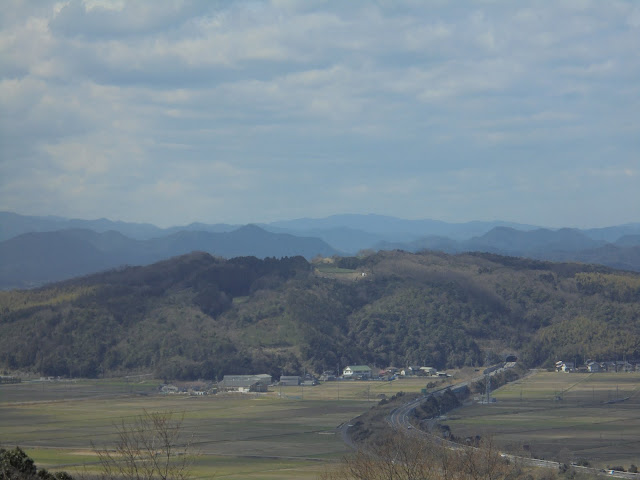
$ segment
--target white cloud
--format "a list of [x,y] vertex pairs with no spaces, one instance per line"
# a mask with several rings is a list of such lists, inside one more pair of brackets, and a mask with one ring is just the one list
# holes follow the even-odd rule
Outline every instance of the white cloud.
[[[185,210],[169,204],[168,197],[192,204],[202,220],[270,220],[252,209],[277,217],[310,208],[319,216],[339,210],[382,211],[402,216],[410,204],[413,218],[438,213],[424,205],[448,203],[449,220],[515,213],[519,206],[525,216],[534,193],[561,200],[561,183],[545,182],[552,172],[562,171],[576,197],[593,195],[591,179],[602,177],[628,195],[627,205],[640,202],[639,193],[627,185],[637,170],[640,103],[637,6],[631,1],[593,2],[538,2],[532,5],[510,2],[302,2],[285,0],[219,3],[183,1],[143,2],[73,1],[57,3],[11,1],[0,19],[0,148],[0,208],[25,212],[104,216],[178,223]],[[615,157],[616,167],[601,167]]]

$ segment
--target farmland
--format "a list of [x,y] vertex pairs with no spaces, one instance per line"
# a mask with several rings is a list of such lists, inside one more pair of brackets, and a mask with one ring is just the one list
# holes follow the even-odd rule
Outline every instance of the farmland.
[[627,468],[632,464],[640,465],[640,373],[570,373],[540,372],[496,390],[493,395],[498,402],[487,405],[476,404],[455,410],[446,422],[454,435],[462,438],[473,435],[491,436],[505,449],[517,454],[531,455],[535,457],[569,462],[586,460],[594,466],[603,468],[609,465],[621,465]]
[[177,395],[161,395],[157,393],[158,381],[90,380],[43,382],[30,382],[0,386],[0,437],[4,447],[22,446],[39,467],[65,469],[70,472],[95,469],[96,458],[91,449],[91,442],[100,447],[113,445],[115,438],[115,425],[130,421],[145,411],[171,411],[184,416],[184,430],[193,440],[194,449],[199,453],[194,466],[194,472],[198,478],[223,478],[228,479],[315,478],[332,462],[338,460],[348,451],[336,427],[365,411],[383,394],[391,395],[399,391],[418,391],[425,386],[425,379],[408,379],[391,382],[330,382],[314,387],[274,387],[270,393],[257,395],[224,394],[196,397]]
[[[222,394],[205,396],[159,395],[157,380],[133,381],[126,379],[28,382],[0,386],[0,438],[4,447],[22,446],[40,467],[78,472],[95,470],[97,459],[90,446],[107,447],[115,443],[115,425],[129,422],[145,411],[175,412],[178,417],[184,414],[184,431],[192,440],[197,456],[193,470],[196,478],[218,478],[231,479],[314,478],[349,451],[336,427],[363,413],[383,396],[391,396],[399,391],[418,392],[426,383],[424,377],[383,382],[329,382],[313,387],[272,387],[267,394]],[[472,405],[451,412],[446,422],[455,436],[477,435],[492,436],[505,449],[515,453],[565,461],[587,460],[596,467],[638,464],[640,437],[640,374],[570,374],[539,372],[492,392],[498,402],[488,405]],[[450,381],[456,382],[477,374],[472,370],[456,373]]]

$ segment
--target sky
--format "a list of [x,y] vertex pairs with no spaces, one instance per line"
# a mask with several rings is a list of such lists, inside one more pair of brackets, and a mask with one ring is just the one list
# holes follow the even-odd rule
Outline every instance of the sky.
[[56,2],[3,0],[0,16],[0,209],[27,215],[55,215],[85,219],[106,218],[168,226],[193,222],[242,224],[347,213],[373,213],[411,219],[434,219],[447,221],[502,220],[552,227],[597,227],[640,221],[640,2],[612,0],[484,1],[440,0],[374,1],[101,1],[95,0]]

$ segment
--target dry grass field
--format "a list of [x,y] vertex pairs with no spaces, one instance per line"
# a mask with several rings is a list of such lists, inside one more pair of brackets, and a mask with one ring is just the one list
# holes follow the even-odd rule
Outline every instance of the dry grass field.
[[502,447],[515,453],[523,452],[541,458],[554,459],[566,462],[586,460],[596,467],[621,465],[627,468],[632,464],[640,465],[640,373],[596,373],[592,374],[539,372],[492,392],[497,403],[485,405],[476,404],[452,411],[447,422],[454,435],[462,437],[479,434],[492,436]]
[[[336,427],[359,415],[375,404],[383,395],[390,396],[400,391],[416,392],[425,387],[426,378],[380,382],[330,382],[312,387],[272,387],[268,394],[224,394],[196,397],[157,394],[159,381],[89,380],[49,382],[29,382],[0,386],[0,442],[4,447],[22,446],[40,467],[78,472],[97,469],[90,443],[110,447],[115,441],[115,425],[131,421],[146,410],[184,414],[184,429],[199,454],[193,468],[196,478],[251,479],[315,479],[326,468],[349,452]],[[491,435],[506,449],[535,456],[566,461],[585,459],[597,466],[640,464],[640,374],[566,374],[541,372],[494,391],[496,404],[469,406],[453,411],[446,422],[456,436]],[[459,381],[479,373],[469,370],[455,374],[450,383]]]
[[115,425],[130,421],[145,411],[171,411],[184,416],[184,430],[192,438],[194,449],[199,453],[194,466],[195,477],[234,479],[317,478],[322,471],[349,451],[336,427],[360,414],[375,404],[381,394],[392,395],[399,391],[416,392],[425,386],[425,379],[409,379],[390,382],[330,382],[312,387],[275,387],[267,394],[222,394],[196,397],[157,394],[158,381],[147,381],[139,383],[113,380],[87,381],[33,382],[0,386],[0,442],[4,447],[22,446],[38,466],[54,470],[65,469],[71,473],[96,468],[96,458],[91,449],[91,441],[98,446],[111,446],[115,441]]

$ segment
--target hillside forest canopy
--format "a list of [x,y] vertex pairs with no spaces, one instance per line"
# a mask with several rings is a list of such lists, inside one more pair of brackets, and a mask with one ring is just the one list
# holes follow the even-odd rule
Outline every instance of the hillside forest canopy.
[[384,366],[429,365],[439,369],[492,364],[513,352],[528,366],[551,366],[557,360],[602,360],[640,357],[640,275],[593,265],[545,262],[490,254],[449,255],[430,252],[412,253],[393,251],[358,257],[330,258],[332,271],[300,257],[270,258],[241,257],[225,260],[197,252],[144,267],[127,267],[30,290],[0,291],[0,369],[7,371],[29,371],[51,376],[96,377],[142,372],[172,379],[219,379],[226,374],[270,373],[275,376],[311,372],[335,371],[350,364]]

